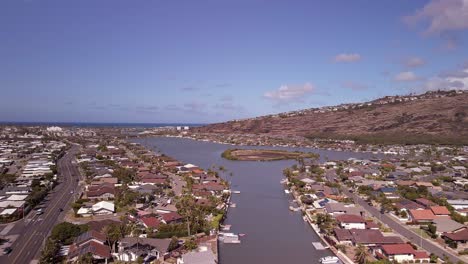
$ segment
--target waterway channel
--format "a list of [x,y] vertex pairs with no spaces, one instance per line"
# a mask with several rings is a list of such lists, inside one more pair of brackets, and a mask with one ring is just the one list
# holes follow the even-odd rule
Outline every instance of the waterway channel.
[[[220,244],[220,253],[219,258],[221,264],[255,264],[262,263],[269,264],[318,263],[319,258],[333,254],[328,250],[315,250],[311,242],[321,241],[309,225],[303,220],[300,212],[292,212],[288,209],[292,198],[289,194],[284,194],[284,187],[280,182],[284,177],[282,173],[283,169],[294,164],[294,161],[277,161],[267,162],[245,161],[232,161],[221,158],[221,153],[228,148],[253,148],[255,147],[236,146],[180,138],[162,137],[157,137],[133,140],[151,149],[163,153],[185,163],[191,163],[207,170],[213,165],[226,167],[227,172],[220,176],[231,182],[231,188],[242,193],[232,195],[232,201],[238,206],[229,209],[225,223],[232,225],[231,232],[247,234],[241,240],[242,244]],[[284,149],[318,153],[322,161],[326,158],[333,160],[356,158],[369,158],[374,155],[367,153],[361,153],[321,150],[306,148],[263,147],[254,148]]]

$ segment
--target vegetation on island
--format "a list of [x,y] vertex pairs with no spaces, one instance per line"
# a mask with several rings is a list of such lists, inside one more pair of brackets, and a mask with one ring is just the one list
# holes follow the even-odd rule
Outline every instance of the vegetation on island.
[[256,149],[226,149],[221,155],[224,159],[239,161],[273,161],[277,160],[300,159],[305,159],[307,158],[314,159],[319,157],[319,155],[315,153],[310,153],[295,151],[278,150]]

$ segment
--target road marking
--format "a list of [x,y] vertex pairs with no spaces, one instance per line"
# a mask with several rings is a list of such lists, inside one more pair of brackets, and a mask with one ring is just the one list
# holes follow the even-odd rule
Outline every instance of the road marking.
[[[45,214],[44,219],[47,219],[57,206],[60,200],[61,202],[62,200],[67,193],[66,191],[64,192],[62,192],[62,194],[59,199],[55,200],[56,201],[51,210],[50,210]],[[22,252],[29,243],[32,238],[33,237],[34,237],[37,232],[35,231],[32,232],[34,233],[30,235],[28,239],[23,245],[19,251],[20,252]],[[64,166],[67,170],[71,178],[71,172],[66,162],[64,165]],[[22,255],[17,255],[13,260],[12,264],[13,263],[16,263],[17,259]],[[67,180],[62,183],[64,185],[62,189],[68,190],[66,185],[64,184],[68,182]],[[57,219],[56,217],[55,221],[50,221],[54,224]],[[70,177],[65,177],[65,179],[68,179]]]

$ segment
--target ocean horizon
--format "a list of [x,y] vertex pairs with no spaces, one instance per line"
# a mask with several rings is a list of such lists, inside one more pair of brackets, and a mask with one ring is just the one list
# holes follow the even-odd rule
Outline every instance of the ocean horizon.
[[12,122],[0,121],[0,125],[4,125],[27,126],[53,126],[76,127],[123,127],[148,128],[165,127],[169,126],[173,127],[178,126],[183,126],[196,127],[205,125],[207,124],[195,123],[136,123],[114,122]]

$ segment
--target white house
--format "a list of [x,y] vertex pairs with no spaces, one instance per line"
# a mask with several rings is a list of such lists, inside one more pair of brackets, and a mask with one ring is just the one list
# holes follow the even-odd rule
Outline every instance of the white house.
[[92,208],[93,214],[98,215],[102,215],[113,214],[115,211],[115,207],[113,203],[108,201],[102,201],[93,205]]

